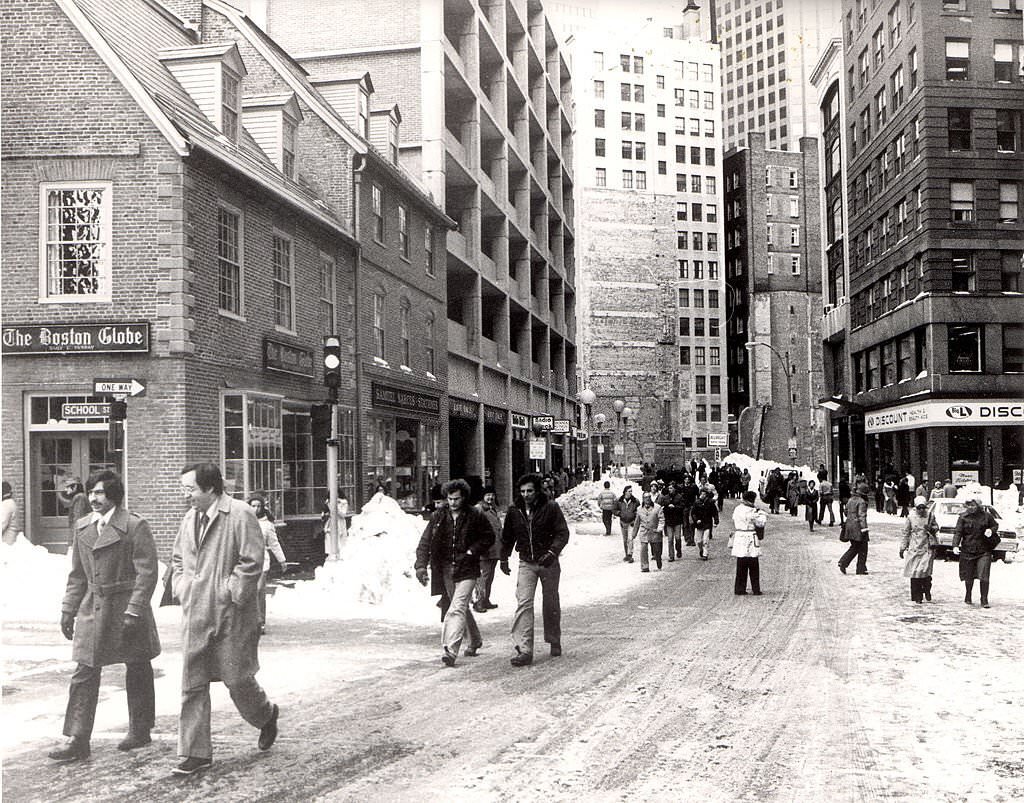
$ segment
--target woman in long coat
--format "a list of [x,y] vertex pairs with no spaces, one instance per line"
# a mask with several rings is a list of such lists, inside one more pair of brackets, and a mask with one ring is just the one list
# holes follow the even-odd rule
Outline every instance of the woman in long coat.
[[911,600],[917,603],[922,603],[923,599],[932,600],[931,594],[934,553],[932,547],[938,542],[935,536],[938,526],[934,519],[929,516],[927,510],[927,498],[917,497],[914,501],[914,508],[910,513],[905,524],[899,552],[900,557],[905,559],[904,576],[910,579]]
[[846,506],[846,517],[842,531],[842,540],[849,541],[850,546],[838,562],[839,570],[845,574],[848,566],[856,558],[857,562],[856,569],[856,574],[868,574],[866,563],[868,551],[869,536],[867,518],[867,501],[870,490],[866,483],[859,483]]
[[650,572],[648,552],[648,544],[659,571],[662,567],[663,531],[665,527],[665,520],[663,508],[654,502],[650,493],[644,493],[641,507],[638,509],[633,532],[634,539],[638,538],[641,545],[641,572]]

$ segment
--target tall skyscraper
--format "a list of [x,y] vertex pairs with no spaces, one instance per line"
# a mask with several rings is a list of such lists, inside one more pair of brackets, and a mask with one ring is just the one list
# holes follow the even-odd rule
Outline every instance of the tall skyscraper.
[[700,454],[713,459],[714,443],[725,437],[724,323],[726,312],[724,290],[722,220],[718,201],[722,170],[722,124],[719,88],[719,47],[701,40],[696,15],[621,29],[583,31],[571,42],[577,107],[576,168],[582,377],[585,385],[598,396],[592,412],[605,415],[606,432],[620,423],[612,404],[619,399],[633,411],[633,426],[622,425],[610,436],[612,451],[601,462],[655,460],[664,465]]

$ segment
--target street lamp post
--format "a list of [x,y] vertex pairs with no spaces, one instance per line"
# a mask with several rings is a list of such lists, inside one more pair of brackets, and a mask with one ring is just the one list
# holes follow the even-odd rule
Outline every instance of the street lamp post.
[[[617,398],[611,403],[616,416],[615,440],[619,443],[613,445],[613,452],[615,445],[619,445],[624,454],[624,447],[621,434],[621,427],[624,410],[628,409],[624,400]],[[616,452],[615,457],[619,456]]]
[[603,413],[599,413],[593,416],[593,422],[597,430],[598,445],[597,452],[597,470],[595,480],[600,478],[603,468],[602,464],[603,436],[603,427],[607,417]]
[[[596,399],[596,395],[594,391],[588,388],[585,388],[578,393],[578,400],[584,407],[584,420],[589,430],[590,427],[592,410],[592,406]],[[593,450],[591,433],[588,433],[587,452],[587,457],[588,469],[592,474],[593,468]]]
[[751,350],[756,346],[762,346],[768,348],[779,360],[783,366],[787,389],[787,398],[789,418],[789,429],[790,435],[789,439],[790,449],[796,449],[796,431],[794,422],[793,399],[791,388],[790,368],[786,359],[779,353],[777,349],[768,343],[759,341],[749,341],[744,344],[746,349]]

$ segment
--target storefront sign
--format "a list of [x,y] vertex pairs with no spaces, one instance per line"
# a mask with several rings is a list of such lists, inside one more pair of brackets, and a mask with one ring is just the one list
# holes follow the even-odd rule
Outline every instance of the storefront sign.
[[531,460],[544,460],[546,456],[546,442],[544,438],[531,438],[529,450]]
[[578,428],[574,427],[572,431],[574,436],[578,441],[582,441],[587,440],[589,436],[588,431]]
[[61,416],[64,420],[97,418],[109,417],[110,403],[97,403],[63,403],[61,409]]
[[513,429],[528,429],[529,427],[528,417],[521,414],[511,413],[511,425]]
[[1019,486],[1024,482],[1024,470],[1014,469],[1012,473],[1013,475],[1013,483]]
[[532,425],[536,430],[545,431],[551,431],[554,426],[554,420],[552,416],[548,415],[542,415],[540,416],[533,416],[532,421]]
[[865,433],[906,430],[924,426],[992,426],[1024,424],[1024,399],[1000,400],[970,400],[950,399],[924,402],[899,406],[865,414]]
[[466,401],[452,397],[450,397],[448,406],[450,417],[464,419],[474,421],[478,421],[478,403]]
[[952,483],[958,487],[972,483],[979,483],[979,470],[969,470],[953,469],[951,472]]
[[555,419],[553,422],[553,426],[551,430],[552,434],[570,434],[571,421],[566,419]]
[[133,323],[57,324],[3,326],[2,331],[3,350],[6,356],[19,355],[130,352],[148,352],[150,347],[149,322]]
[[302,348],[282,342],[267,338],[263,340],[264,363],[264,369],[284,372],[309,377],[314,377],[314,355],[312,350]]
[[381,383],[373,382],[371,388],[372,406],[436,415],[440,415],[440,401],[439,397],[399,388]]
[[505,427],[508,423],[508,415],[507,411],[485,405],[484,408],[484,423]]

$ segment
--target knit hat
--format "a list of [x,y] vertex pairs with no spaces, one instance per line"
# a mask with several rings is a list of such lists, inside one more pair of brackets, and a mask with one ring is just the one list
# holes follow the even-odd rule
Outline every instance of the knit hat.
[[914,506],[916,507],[927,506],[928,501],[925,497],[921,496],[917,496],[914,500]]

